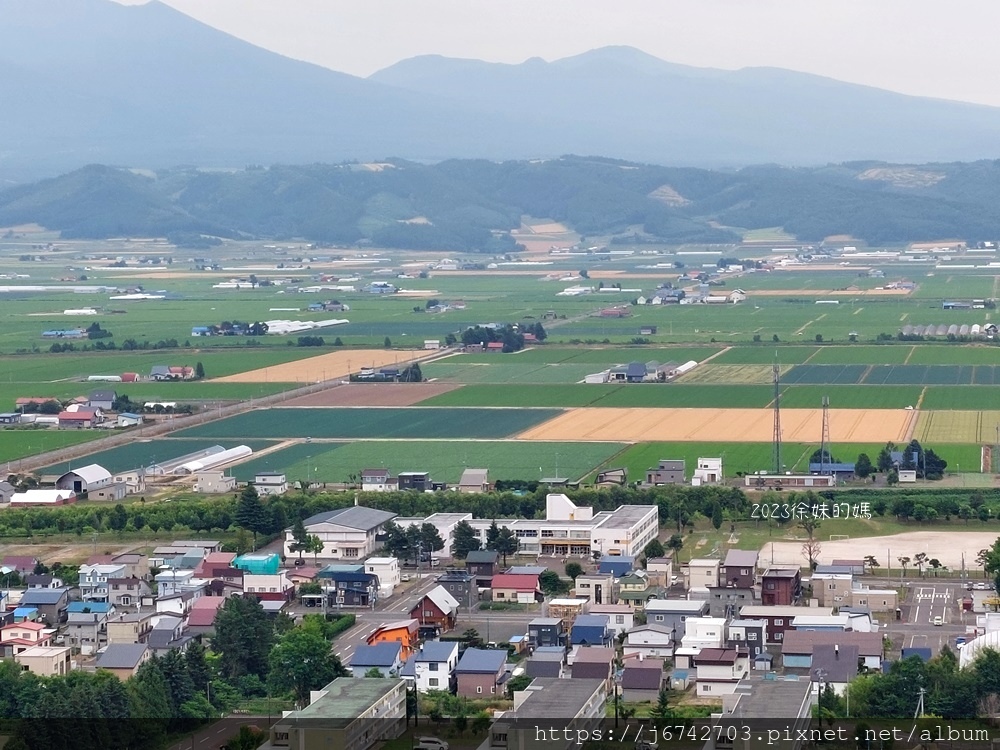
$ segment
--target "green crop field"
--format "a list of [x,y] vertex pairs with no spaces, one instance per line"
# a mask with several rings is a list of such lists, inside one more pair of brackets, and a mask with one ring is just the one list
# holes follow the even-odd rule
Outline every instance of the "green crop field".
[[860,382],[867,369],[865,365],[858,364],[842,365],[823,365],[803,364],[795,367],[783,374],[781,379],[784,384],[851,384]]
[[[687,384],[768,384],[773,382],[773,370],[771,365],[717,365],[713,363],[709,363],[698,367],[683,375],[677,382]],[[782,370],[787,371],[787,366]]]
[[933,386],[926,388],[921,406],[922,410],[928,411],[939,410],[966,410],[973,411],[992,406],[1000,406],[1000,400],[997,393],[994,389],[964,385],[966,386]]
[[487,364],[434,362],[420,366],[424,377],[430,380],[439,380],[447,382],[504,384],[509,383],[573,384],[582,381],[587,375],[601,371],[604,367],[597,364],[576,364],[566,362],[543,364],[526,362],[522,364],[498,360],[502,355],[493,355],[498,359],[493,363]]
[[217,438],[233,438],[244,436],[263,438],[285,438],[308,437],[336,439],[364,439],[393,438],[400,439],[445,438],[497,439],[518,433],[558,415],[560,411],[553,409],[479,409],[410,407],[406,408],[325,408],[261,409],[179,431],[176,437]]
[[7,472],[17,471],[17,466],[10,463],[15,460],[58,449],[91,441],[108,435],[105,431],[91,430],[62,430],[51,428],[1,428],[0,433],[0,463],[7,462]]
[[67,462],[51,465],[36,471],[39,475],[60,474],[73,468],[92,463],[98,463],[112,473],[122,472],[165,461],[169,461],[219,444],[228,449],[240,445],[245,445],[256,451],[275,445],[273,441],[259,440],[184,440],[163,438],[141,440],[125,445],[101,451]]
[[802,364],[818,351],[813,347],[793,347],[777,345],[757,344],[750,346],[731,348],[712,360],[712,364],[760,364],[771,365],[776,362],[782,365]]
[[1000,349],[994,345],[957,346],[952,344],[923,344],[914,347],[913,352],[907,364],[922,365],[1000,365]]
[[534,480],[557,476],[578,480],[626,446],[616,443],[526,443],[510,441],[474,442],[393,441],[366,441],[350,443],[302,443],[241,464],[232,470],[238,480],[251,480],[257,471],[282,471],[290,481],[300,481],[308,477],[317,482],[343,482],[364,468],[384,466],[395,474],[402,471],[429,471],[433,480],[456,483],[465,468],[488,468],[490,480],[505,479]]
[[809,365],[842,365],[861,364],[865,365],[884,364],[902,364],[913,349],[913,345],[887,345],[875,346],[852,345],[848,346],[826,346],[819,348],[809,360]]
[[581,407],[591,405],[613,392],[626,386],[619,385],[595,384],[546,385],[532,384],[516,385],[503,384],[499,385],[467,385],[452,391],[432,397],[420,403],[420,406],[468,407],[486,406],[529,407]]
[[781,406],[787,408],[821,408],[823,396],[829,396],[830,409],[882,409],[903,408],[917,405],[922,389],[918,386],[861,386],[839,385],[793,385],[784,388],[781,394]]
[[764,407],[771,402],[773,392],[770,386],[744,385],[697,385],[646,383],[628,385],[607,395],[592,406],[625,408],[642,407],[661,407],[684,408],[695,407],[744,408]]

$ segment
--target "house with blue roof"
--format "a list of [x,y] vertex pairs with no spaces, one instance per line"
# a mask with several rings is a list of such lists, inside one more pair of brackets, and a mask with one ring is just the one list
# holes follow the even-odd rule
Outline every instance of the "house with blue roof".
[[634,558],[630,556],[619,556],[605,555],[599,562],[598,574],[611,575],[615,578],[620,578],[633,570],[634,564]]
[[66,610],[67,614],[80,613],[109,614],[114,611],[114,605],[107,602],[81,601],[75,601],[68,604]]
[[37,608],[33,607],[18,607],[13,610],[13,623],[19,623],[27,621],[36,621],[40,618],[40,614]]
[[357,646],[348,667],[354,677],[364,677],[369,670],[377,669],[383,677],[392,677],[400,674],[403,667],[401,643],[396,642],[379,642],[372,645],[364,644]]
[[417,692],[425,692],[437,690],[451,691],[455,686],[455,672],[459,659],[458,642],[434,641],[426,641],[405,663],[400,676],[415,686]]
[[465,650],[456,668],[457,694],[471,698],[479,698],[501,694],[508,675],[506,665],[508,654],[507,650],[470,648]]
[[572,645],[593,646],[608,646],[611,641],[611,635],[608,627],[609,619],[607,615],[578,615],[573,622],[570,634],[570,641]]
[[334,606],[346,606],[363,607],[370,606],[377,600],[381,582],[376,574],[359,571],[354,572],[328,569],[334,566],[327,566],[316,575],[320,582],[329,581],[331,591],[329,605]]

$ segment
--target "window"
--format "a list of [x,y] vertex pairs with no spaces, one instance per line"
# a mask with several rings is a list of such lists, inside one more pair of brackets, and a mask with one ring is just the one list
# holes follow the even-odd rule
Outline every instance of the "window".
[[482,686],[477,686],[477,693],[481,694],[483,689],[482,690]]
[[775,583],[773,582],[767,582],[766,587],[769,590],[774,590],[775,588]]
[[439,684],[439,679],[437,678],[428,678],[428,683],[430,687],[437,687]]
[[616,624],[624,624],[625,620],[624,615],[616,615]]
[[439,671],[439,664],[436,662],[430,662],[429,665],[429,671],[433,671],[434,672]]
[[711,692],[711,685],[707,684],[703,684],[704,688],[704,692]]
[[664,616],[659,614],[658,614],[654,616],[654,621],[658,622],[662,622],[664,620]]
[[780,632],[775,634],[775,640],[778,641],[783,640],[783,633]]
[[783,626],[783,619],[775,619],[774,624],[776,626]]
[[757,633],[753,632],[751,632],[747,634],[747,640],[750,641],[756,641],[757,639]]
[[491,693],[495,693],[496,691],[496,687],[495,685],[491,687]]

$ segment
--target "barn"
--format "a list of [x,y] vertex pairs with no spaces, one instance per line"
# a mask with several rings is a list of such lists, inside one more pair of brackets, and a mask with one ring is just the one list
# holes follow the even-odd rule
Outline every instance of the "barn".
[[70,471],[60,476],[56,482],[56,489],[70,490],[77,494],[81,494],[108,487],[114,483],[111,473],[103,467],[97,464],[90,464]]

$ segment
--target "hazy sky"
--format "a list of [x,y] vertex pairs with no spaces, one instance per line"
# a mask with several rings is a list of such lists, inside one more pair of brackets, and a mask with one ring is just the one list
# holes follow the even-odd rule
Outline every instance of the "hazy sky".
[[[1000,26],[1000,2],[990,0],[792,0],[162,0],[169,5],[208,24],[270,50],[362,77],[397,61],[424,53],[516,63],[535,56],[551,60],[607,45],[630,45],[669,61],[700,66],[734,69],[749,66],[783,67],[903,92],[1000,106],[1000,80],[992,44],[992,31]],[[118,0],[132,5],[144,0]]]

